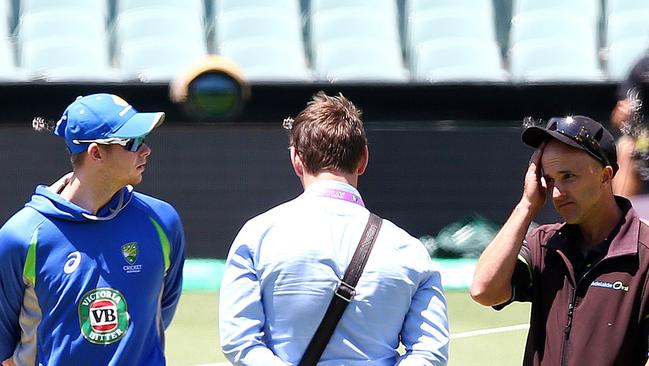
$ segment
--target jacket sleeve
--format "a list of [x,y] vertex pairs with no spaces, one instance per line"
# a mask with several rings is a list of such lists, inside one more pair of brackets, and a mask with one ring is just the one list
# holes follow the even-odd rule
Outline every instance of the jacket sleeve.
[[264,366],[287,365],[268,348],[263,340],[264,332],[265,315],[261,297],[261,289],[255,268],[254,255],[250,243],[254,241],[253,235],[246,235],[247,229],[245,225],[244,227],[235,239],[229,253],[221,285],[219,304],[219,316],[220,342],[224,355],[234,365],[255,365]]
[[20,239],[9,230],[6,224],[0,231],[0,362],[12,356],[20,339],[21,333],[19,319],[25,288],[25,284],[23,278],[23,271],[25,258],[27,254],[27,243],[23,244]]
[[185,240],[183,227],[180,219],[177,213],[173,209],[173,214],[169,224],[170,228],[170,241],[169,266],[164,281],[164,287],[161,304],[161,310],[163,325],[165,329],[169,326],[175,313],[182,291],[182,278],[185,255]]
[[[446,365],[448,361],[449,330],[448,325],[447,305],[443,292],[440,273],[431,269],[424,276],[412,299],[411,305],[406,315],[401,333],[401,341],[406,349],[406,353],[402,355],[396,365],[402,366],[417,365]],[[434,265],[431,260],[430,266]]]

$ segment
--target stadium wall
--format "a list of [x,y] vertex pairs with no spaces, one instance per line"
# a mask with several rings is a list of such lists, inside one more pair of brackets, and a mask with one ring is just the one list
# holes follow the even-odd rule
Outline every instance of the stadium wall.
[[[281,126],[283,118],[295,115],[315,91],[322,89],[332,93],[341,91],[364,110],[370,144],[370,167],[360,181],[360,190],[370,210],[398,223],[415,236],[434,235],[447,224],[477,213],[498,224],[503,223],[521,194],[523,177],[531,150],[520,142],[520,121],[525,116],[545,117],[583,112],[605,122],[615,102],[615,86],[611,84],[467,85],[277,85],[253,85],[250,102],[242,114],[232,121],[216,123],[193,123],[168,101],[166,84],[118,84],[92,85],[86,84],[17,84],[0,86],[0,96],[4,106],[0,126],[0,164],[5,174],[0,183],[3,198],[0,207],[0,220],[5,220],[28,200],[36,184],[52,182],[70,169],[63,141],[50,135],[34,133],[29,126],[34,115],[57,119],[63,108],[78,95],[101,91],[118,93],[143,111],[163,110],[168,113],[168,122],[147,140],[153,150],[140,190],[173,202],[185,223],[189,257],[224,258],[232,240],[243,223],[260,212],[298,195],[302,189],[289,164],[286,133]],[[539,216],[540,223],[555,220],[556,216],[549,206]]]

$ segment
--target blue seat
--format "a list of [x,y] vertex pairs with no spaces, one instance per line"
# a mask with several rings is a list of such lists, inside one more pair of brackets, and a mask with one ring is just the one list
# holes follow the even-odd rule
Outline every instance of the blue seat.
[[628,38],[616,41],[608,47],[607,71],[610,79],[618,81],[625,78],[637,60],[641,58],[647,51],[649,44],[649,34],[645,34],[645,35],[633,38]]
[[516,81],[602,81],[604,77],[599,65],[597,50],[592,44],[584,43],[574,43],[570,41],[564,41],[553,39],[533,39],[525,41],[519,41],[509,49],[510,71],[512,79]]
[[302,30],[299,15],[285,12],[280,10],[258,9],[245,9],[224,13],[216,22],[216,48],[218,49],[220,44],[224,44],[232,41],[245,39],[264,38],[270,37],[294,44],[303,43]]
[[417,46],[414,57],[411,61],[411,68],[413,79],[420,81],[503,81],[507,80],[507,73],[502,67],[502,63],[499,46],[495,41],[487,42],[463,38],[458,39],[450,38],[445,38],[422,42]]
[[198,45],[193,42],[186,42],[181,38],[172,38],[160,37],[158,38],[147,38],[123,43],[120,50],[119,65],[121,71],[129,77],[143,81],[147,81],[168,82],[192,64],[206,57],[207,55],[204,45]]
[[510,32],[510,47],[515,46],[518,42],[525,41],[545,39],[561,41],[567,41],[575,43],[586,43],[590,47],[597,48],[599,43],[598,30],[597,26],[588,20],[583,18],[575,17],[569,13],[557,13],[540,11],[538,12],[528,12],[514,16],[512,20],[512,24]]
[[118,53],[120,47],[127,42],[142,40],[152,38],[160,38],[173,39],[180,38],[193,45],[198,44],[202,44],[205,49],[206,45],[205,36],[202,19],[197,18],[197,15],[191,12],[178,11],[172,8],[161,8],[154,9],[135,9],[122,12],[116,19],[112,31],[114,52]]
[[91,80],[95,81],[118,80],[122,79],[117,71],[111,68],[109,61],[107,45],[95,41],[91,38],[83,39],[79,36],[75,38],[60,37],[58,38],[52,37],[22,42],[20,54],[20,65],[28,72],[37,78],[53,81],[76,81]]
[[606,30],[606,42],[608,46],[625,39],[649,36],[649,8],[645,10],[627,11],[620,11],[610,15],[607,19]]
[[514,18],[519,15],[526,14],[532,12],[538,12],[545,13],[549,15],[556,14],[568,15],[574,18],[580,18],[586,20],[593,26],[597,26],[601,17],[601,2],[592,0],[515,0],[512,14]]
[[247,80],[254,81],[308,81],[313,79],[313,75],[308,68],[304,50],[301,44],[297,45],[272,38],[267,39],[259,38],[227,42],[220,47],[222,55],[233,60],[237,64],[241,67],[243,73]]
[[35,11],[23,14],[20,19],[16,32],[16,37],[19,47],[24,43],[54,37],[63,37],[75,39],[80,38],[93,38],[95,43],[107,45],[108,39],[108,34],[105,27],[105,20],[101,14],[90,13],[61,9],[47,10]]
[[388,18],[383,14],[372,12],[359,13],[357,12],[350,12],[344,9],[335,9],[337,10],[322,11],[312,16],[310,22],[310,41],[312,45],[319,44],[325,42],[348,38],[358,39],[359,38],[371,38],[381,40],[387,43],[394,43],[399,44],[400,40],[397,22],[397,18]]
[[361,81],[384,82],[404,82],[408,80],[409,76],[403,65],[400,47],[391,47],[378,40],[363,39],[361,43],[356,39],[343,39],[324,43],[320,45],[315,45],[314,52],[314,60],[315,70],[319,78],[330,81]]
[[109,18],[110,14],[109,2],[106,0],[58,0],[54,1],[50,0],[21,0],[20,7],[20,11],[22,15],[28,14],[34,12],[61,10],[75,12],[83,12],[87,14],[95,14],[99,15],[107,22]]
[[482,14],[476,11],[470,11],[454,9],[444,9],[440,10],[431,10],[414,14],[408,19],[407,30],[407,48],[408,54],[412,55],[418,44],[431,40],[445,38],[470,38],[490,42],[495,40],[495,29],[493,19]]

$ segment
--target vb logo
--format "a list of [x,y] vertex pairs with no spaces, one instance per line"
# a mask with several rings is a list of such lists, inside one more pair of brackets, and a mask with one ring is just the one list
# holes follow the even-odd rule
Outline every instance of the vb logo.
[[122,338],[128,329],[129,323],[129,317],[127,311],[127,305],[123,295],[114,289],[106,288],[101,288],[89,291],[83,296],[79,305],[79,316],[81,331],[85,338],[92,343],[101,344],[110,344],[115,342]]

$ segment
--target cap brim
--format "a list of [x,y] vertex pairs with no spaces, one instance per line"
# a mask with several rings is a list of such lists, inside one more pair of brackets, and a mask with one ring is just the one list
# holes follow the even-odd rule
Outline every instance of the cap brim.
[[549,138],[553,138],[573,147],[583,150],[588,151],[584,147],[577,142],[566,136],[558,132],[554,131],[549,131],[545,128],[533,126],[534,127],[529,127],[523,131],[521,137],[524,143],[532,147],[537,148],[545,141],[549,139]]
[[157,112],[153,113],[137,113],[132,117],[120,128],[112,134],[112,137],[123,138],[133,138],[143,136],[147,134],[164,122],[165,118],[165,113],[161,112]]

